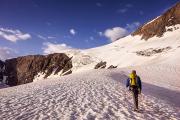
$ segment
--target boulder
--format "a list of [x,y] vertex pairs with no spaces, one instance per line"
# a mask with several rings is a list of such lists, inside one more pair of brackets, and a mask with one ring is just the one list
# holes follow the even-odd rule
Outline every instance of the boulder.
[[111,65],[107,68],[110,69],[117,68],[117,66]]
[[95,69],[100,69],[105,68],[107,63],[102,61],[97,64],[96,65],[94,68]]

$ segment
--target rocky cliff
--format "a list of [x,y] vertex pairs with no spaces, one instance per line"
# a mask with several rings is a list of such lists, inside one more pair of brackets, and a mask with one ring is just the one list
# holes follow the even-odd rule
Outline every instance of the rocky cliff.
[[[180,24],[180,2],[177,3],[177,4],[168,10],[163,14],[155,19],[144,25],[139,28],[133,33],[132,34],[133,36],[137,35],[141,35],[142,37],[142,39],[148,40],[150,38],[155,36],[160,37],[164,34],[164,32],[168,31],[172,31],[172,28],[166,29],[168,27],[173,26],[179,24]],[[177,29],[179,28],[175,28],[173,29]]]
[[11,86],[13,86],[28,83],[33,82],[34,77],[40,72],[45,74],[45,78],[52,74],[56,74],[60,72],[60,71],[65,74],[69,74],[71,73],[72,63],[71,58],[69,58],[66,54],[60,53],[54,53],[56,54],[45,55],[47,56],[41,55],[32,55],[15,58],[7,60],[5,62],[6,69],[5,72],[8,77],[7,80],[7,84]]
[[0,83],[3,79],[4,67],[5,63],[4,62],[0,60]]

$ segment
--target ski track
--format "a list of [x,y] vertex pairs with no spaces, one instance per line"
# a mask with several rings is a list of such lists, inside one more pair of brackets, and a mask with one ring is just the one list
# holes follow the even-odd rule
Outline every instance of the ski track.
[[[112,73],[107,70],[100,71],[91,71],[83,73],[78,73],[67,76],[62,77],[57,80],[46,80],[38,82],[6,89],[0,89],[0,116],[1,120],[45,120],[49,119],[56,120],[60,119],[65,120],[77,120],[81,119],[86,120],[120,120],[124,119],[131,120],[137,119],[156,120],[162,119],[163,120],[178,120],[180,117],[180,108],[171,106],[164,101],[149,95],[141,94],[139,98],[140,104],[140,112],[134,112],[133,110],[132,97],[130,92],[125,88],[125,85],[118,81],[114,80],[110,77]],[[126,80],[126,77],[122,71],[119,80]]]

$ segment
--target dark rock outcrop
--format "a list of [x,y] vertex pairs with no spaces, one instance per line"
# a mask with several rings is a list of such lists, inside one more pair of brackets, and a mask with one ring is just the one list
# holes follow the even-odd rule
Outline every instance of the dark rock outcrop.
[[111,65],[107,68],[110,69],[117,68],[117,66]]
[[4,80],[3,79],[4,72],[5,66],[4,68],[5,64],[4,62],[0,60],[0,81]]
[[[173,26],[179,24],[180,24],[180,2],[177,3],[177,4],[166,12],[156,19],[152,21],[151,22],[146,24],[139,28],[133,33],[132,34],[133,36],[137,35],[141,35],[142,37],[141,39],[149,40],[148,39],[155,36],[160,37],[164,34],[164,32],[168,31],[172,31],[173,29],[171,28],[170,28],[166,30],[166,27]],[[178,29],[180,29],[175,27],[174,29]]]
[[94,68],[95,69],[100,69],[105,68],[107,63],[102,61],[98,63]]
[[4,64],[4,62],[0,60],[0,69],[3,68]]
[[159,54],[160,53],[169,51],[171,48],[172,50],[172,48],[168,46],[169,47],[161,48],[155,48],[157,49],[150,48],[145,50],[137,51],[136,52],[137,55],[142,56],[146,56],[147,57],[152,56],[156,54]]
[[32,55],[26,56],[10,59],[5,61],[6,71],[7,77],[8,75],[7,81],[8,85],[13,86],[28,83],[33,82],[34,77],[40,72],[45,73],[45,78],[46,78],[53,73],[56,74],[61,71],[66,74],[68,73],[69,74],[71,73],[72,63],[71,58],[69,58],[66,54],[62,53],[53,53],[55,54],[45,55],[47,56],[41,55]]
[[[100,61],[102,62],[97,63],[94,68],[95,69],[101,69],[106,68],[107,64],[106,66],[107,62]],[[111,65],[106,69],[110,69],[117,68],[117,66]]]

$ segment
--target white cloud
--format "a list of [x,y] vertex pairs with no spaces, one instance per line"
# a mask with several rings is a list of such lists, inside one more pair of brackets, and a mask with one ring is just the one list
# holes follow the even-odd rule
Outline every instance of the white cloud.
[[48,26],[51,26],[53,24],[49,22],[44,23]]
[[134,6],[131,4],[126,4],[126,7],[130,8]]
[[76,33],[77,32],[73,29],[70,29],[70,34],[75,35]]
[[94,37],[92,36],[91,35],[90,40],[94,40]]
[[139,11],[139,14],[142,15],[145,13],[143,11]]
[[127,4],[123,7],[125,8],[118,9],[117,12],[118,13],[126,13],[129,9],[133,7],[133,5],[131,4]]
[[84,41],[87,43],[90,41],[87,39]]
[[96,3],[96,6],[101,7],[102,7],[102,4],[100,3]]
[[[126,27],[122,28],[123,27],[118,27],[110,28],[106,30],[105,31],[103,34],[103,36],[104,36],[111,40],[112,42],[117,40],[118,39],[123,37],[129,34],[139,27],[140,26],[140,22],[134,22],[130,24],[126,24]],[[103,33],[100,34],[98,35],[101,35]]]
[[37,37],[43,40],[51,39],[55,39],[57,37],[52,36],[48,36],[46,37],[41,35],[37,35]]
[[46,37],[49,39],[55,39],[57,37],[51,36]]
[[17,55],[16,51],[13,50],[13,49],[6,47],[0,47],[0,60],[5,60],[16,56]]
[[98,32],[99,36],[103,36],[103,32]]
[[124,13],[128,11],[128,9],[126,8],[121,9],[117,10],[118,13]]
[[60,53],[65,52],[69,50],[72,50],[73,48],[69,46],[67,46],[67,45],[63,43],[64,44],[56,44],[48,42],[44,42],[46,43],[43,43],[43,49],[42,47],[43,51],[44,54],[56,53]]
[[136,28],[140,26],[140,22],[134,22],[130,24],[128,24],[127,23],[126,28],[129,32],[130,33],[134,31],[136,29],[138,29]]
[[104,35],[105,37],[109,38],[112,42],[117,40],[118,39],[123,37],[127,35],[128,33],[129,32],[125,29],[120,27],[113,27],[115,28],[105,30]]
[[0,37],[9,41],[14,42],[15,42],[19,40],[19,41],[22,40],[26,40],[31,38],[31,35],[27,33],[23,33],[19,30],[15,30],[4,28],[0,28]]
[[43,40],[46,40],[47,38],[41,35],[37,35],[37,37]]

